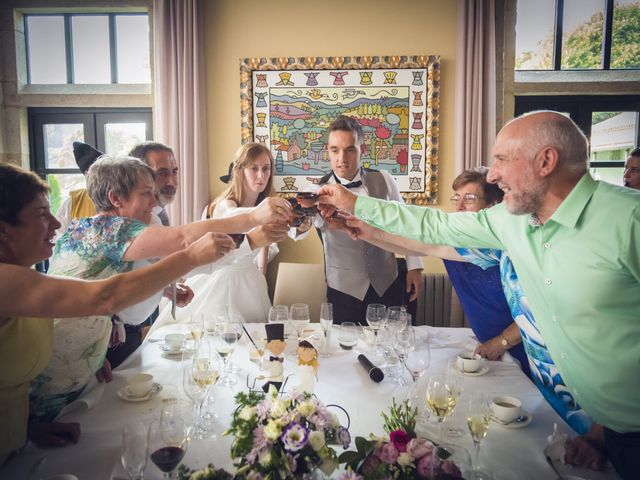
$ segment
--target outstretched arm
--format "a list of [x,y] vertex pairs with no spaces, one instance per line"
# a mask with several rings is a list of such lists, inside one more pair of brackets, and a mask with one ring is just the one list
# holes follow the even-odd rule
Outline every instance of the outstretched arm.
[[0,264],[0,317],[28,316],[33,317],[67,317],[84,316],[93,314],[104,315],[112,314],[131,305],[142,301],[199,265],[210,263],[217,260],[234,248],[233,240],[226,235],[208,233],[185,249],[175,253],[152,265],[126,273],[119,274],[103,280],[91,281],[43,275],[29,268],[7,264]]

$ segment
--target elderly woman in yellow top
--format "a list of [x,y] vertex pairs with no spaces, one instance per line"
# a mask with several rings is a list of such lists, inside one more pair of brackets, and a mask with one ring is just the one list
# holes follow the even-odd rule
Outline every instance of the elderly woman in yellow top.
[[[48,186],[34,174],[10,165],[0,164],[0,366],[0,466],[25,443],[27,433],[29,381],[39,374],[48,363],[52,348],[52,319],[42,317],[66,317],[95,314],[107,315],[143,300],[157,290],[196,267],[217,260],[232,248],[233,242],[228,236],[208,234],[184,249],[151,266],[98,281],[86,281],[43,275],[30,268],[51,255],[55,231],[60,225],[50,211],[47,196]],[[63,445],[67,439],[75,439],[79,434],[78,426],[73,424],[52,424],[44,426],[32,424],[28,436],[38,444]]]
[[[87,175],[87,190],[98,212],[96,216],[75,220],[58,240],[50,264],[49,273],[86,279],[106,278],[115,274],[130,270],[157,258],[173,253],[209,231],[244,232],[262,223],[273,220],[288,221],[289,203],[282,198],[268,199],[251,212],[228,218],[207,220],[176,227],[149,225],[152,210],[156,205],[154,173],[151,168],[136,158],[128,157],[113,158],[101,157],[90,168]],[[123,330],[116,321],[112,339],[112,323],[110,317],[102,315],[89,315],[79,319],[57,319],[54,323],[54,347],[52,357],[44,372],[33,381],[31,392],[31,413],[43,421],[52,421],[63,407],[83,394],[97,370],[102,367],[110,340],[114,340],[117,333],[122,341]]]

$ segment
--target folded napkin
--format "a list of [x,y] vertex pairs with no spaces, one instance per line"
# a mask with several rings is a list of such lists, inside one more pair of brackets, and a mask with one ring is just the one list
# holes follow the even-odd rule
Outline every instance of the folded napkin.
[[73,412],[81,410],[88,410],[92,408],[100,401],[103,395],[105,387],[105,383],[99,383],[94,376],[81,396],[64,407],[56,417],[55,421],[60,421],[65,416]]

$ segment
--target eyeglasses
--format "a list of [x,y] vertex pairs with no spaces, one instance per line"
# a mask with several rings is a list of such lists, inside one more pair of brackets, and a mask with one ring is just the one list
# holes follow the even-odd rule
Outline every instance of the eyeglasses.
[[458,204],[461,199],[462,199],[464,204],[472,204],[476,203],[479,199],[477,195],[469,193],[468,193],[463,196],[456,194],[450,197],[450,201],[454,204]]

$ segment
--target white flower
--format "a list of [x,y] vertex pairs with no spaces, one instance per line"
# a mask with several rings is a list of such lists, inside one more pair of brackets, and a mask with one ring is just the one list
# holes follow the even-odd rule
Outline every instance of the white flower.
[[269,421],[267,425],[265,426],[264,431],[265,435],[269,440],[274,441],[278,439],[281,434],[281,428],[276,421]]
[[261,453],[258,460],[261,466],[266,467],[270,465],[272,460],[271,450],[266,450]]
[[239,419],[240,418],[243,420],[248,421],[252,419],[255,415],[256,411],[255,407],[246,406],[240,411],[239,415]]
[[320,464],[320,468],[322,471],[326,476],[330,476],[339,465],[337,459],[333,458],[327,458]]
[[318,452],[324,447],[325,443],[325,437],[323,432],[317,431],[312,431],[309,435],[309,442],[314,451]]
[[273,418],[277,418],[280,417],[284,415],[286,411],[286,407],[285,403],[280,400],[274,400],[271,407],[270,413]]
[[313,403],[314,402],[312,402],[308,400],[303,402],[298,405],[297,409],[301,416],[308,417],[315,411],[315,407]]
[[406,452],[402,452],[399,456],[397,460],[397,463],[403,467],[410,466],[413,462],[413,457],[409,454]]

